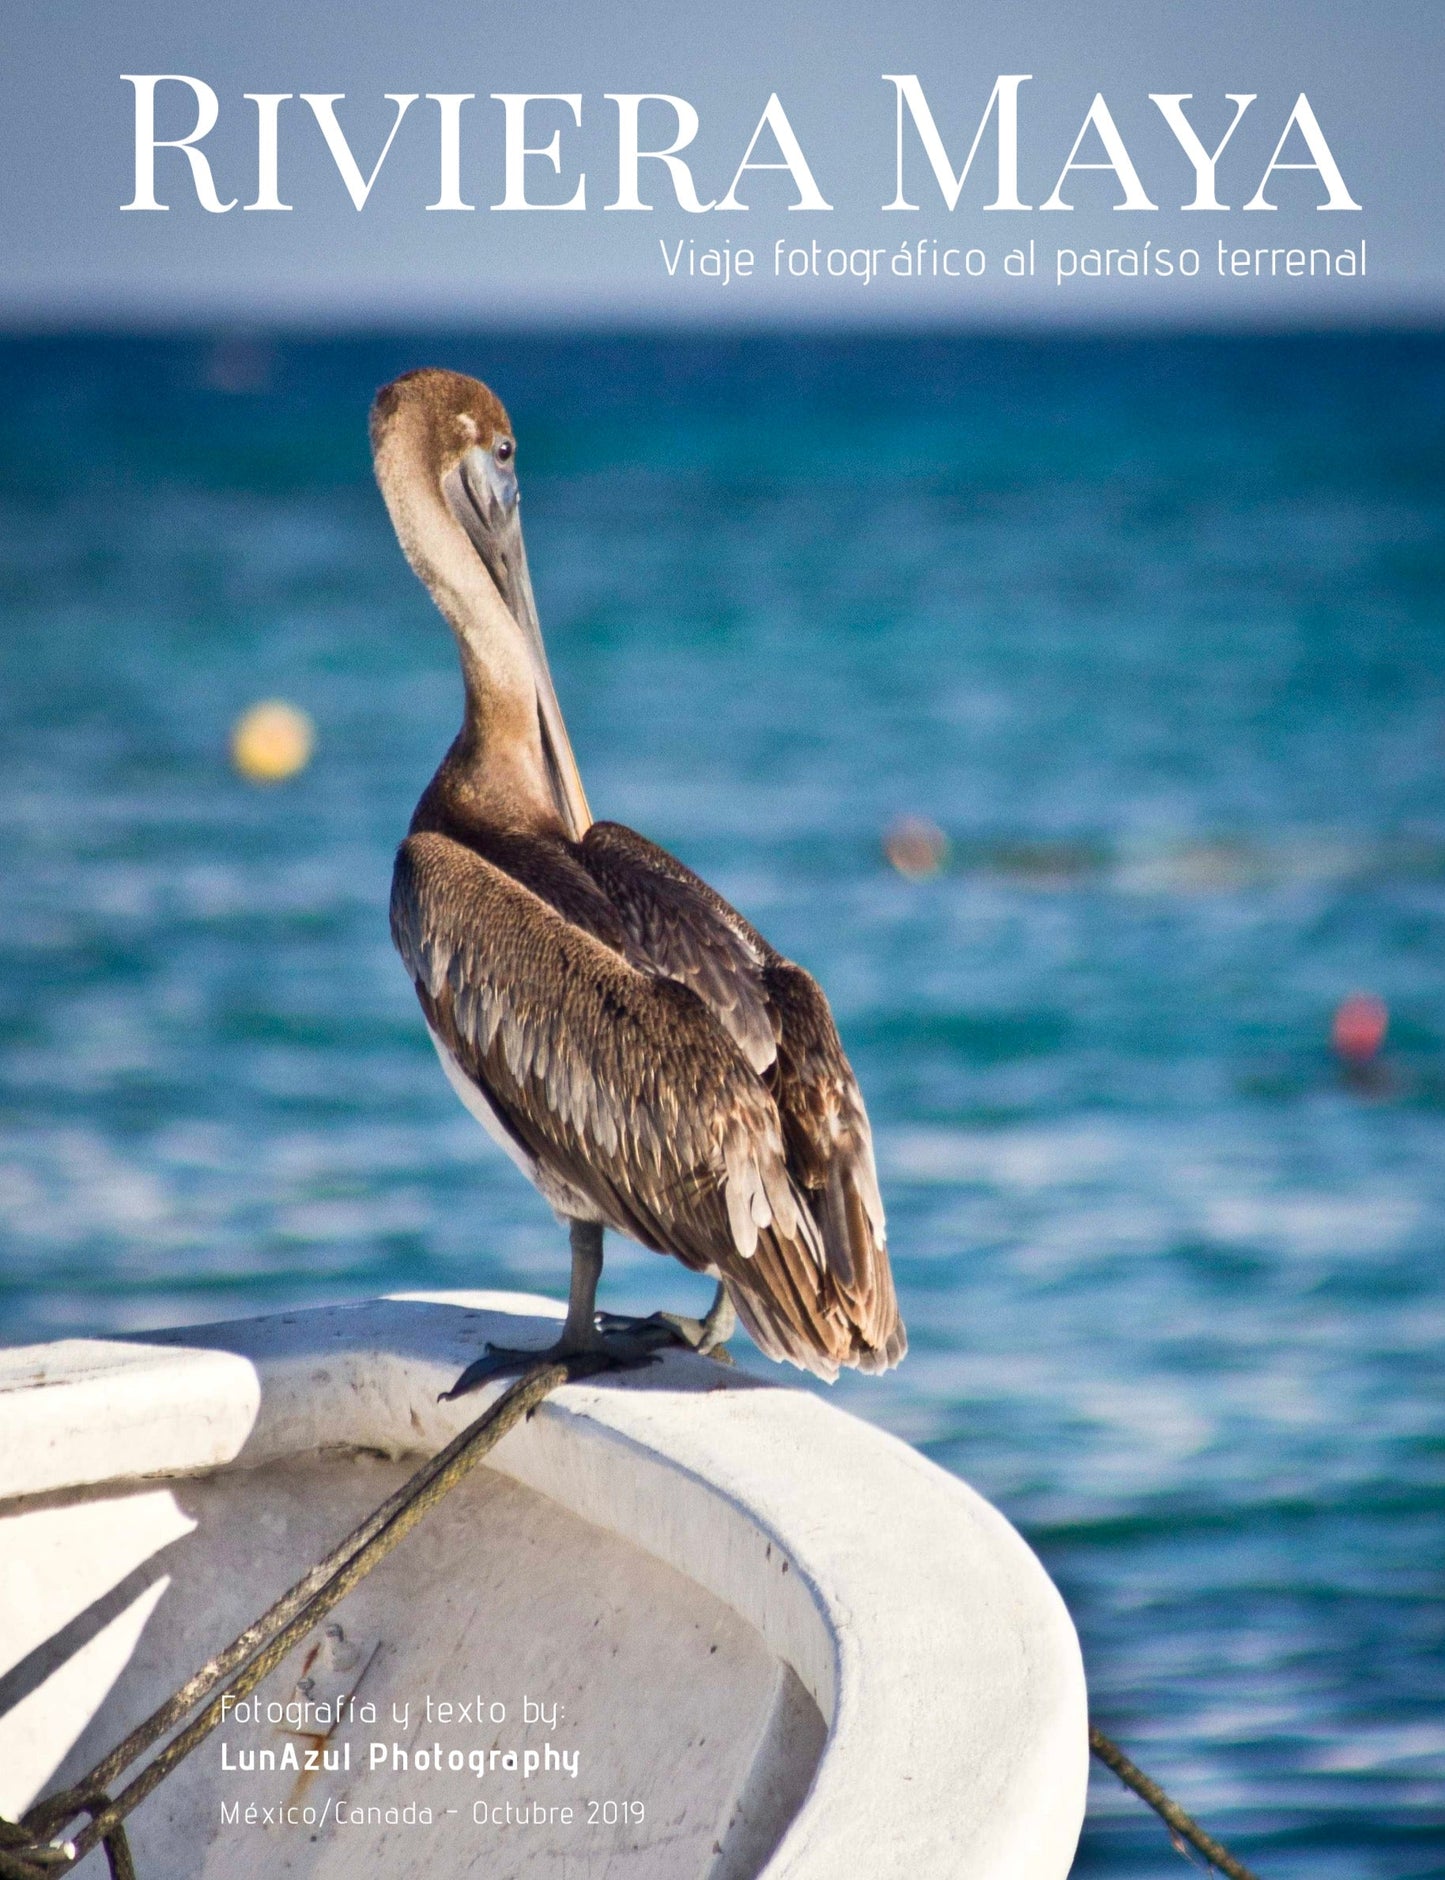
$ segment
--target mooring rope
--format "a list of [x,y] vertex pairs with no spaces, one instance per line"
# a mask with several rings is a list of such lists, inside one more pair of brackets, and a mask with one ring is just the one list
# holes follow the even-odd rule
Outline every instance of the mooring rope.
[[[57,1867],[80,1859],[104,1843],[114,1880],[135,1880],[122,1823],[223,1719],[225,1699],[238,1699],[253,1690],[315,1626],[520,1420],[561,1384],[599,1369],[597,1359],[582,1357],[534,1366],[416,1473],[254,1622],[73,1786],[37,1804],[0,1835],[0,1880],[53,1880]],[[105,1794],[115,1777],[242,1665],[244,1669],[112,1800]],[[82,1812],[91,1812],[92,1820],[70,1841],[58,1840],[58,1830]]]
[[[78,1783],[31,1806],[18,1824],[0,1819],[0,1880],[49,1880],[101,1845],[113,1880],[137,1880],[124,1826],[125,1818],[223,1721],[226,1699],[237,1700],[255,1689],[324,1616],[454,1488],[510,1430],[562,1384],[606,1368],[607,1360],[584,1356],[535,1365],[347,1535],[259,1617],[98,1762]],[[1256,1876],[1214,1839],[1091,1723],[1088,1737],[1092,1753],[1163,1818],[1180,1852],[1186,1842],[1230,1880],[1256,1880]],[[118,1776],[208,1697],[210,1701],[113,1800],[108,1792]],[[61,1829],[84,1813],[91,1819],[72,1839],[61,1838]],[[229,1677],[225,1691],[210,1695]]]
[[1208,1833],[1156,1783],[1141,1770],[1092,1721],[1088,1732],[1091,1752],[1164,1820],[1179,1851],[1184,1852],[1181,1841],[1193,1846],[1210,1865],[1233,1880],[1257,1880],[1257,1876]]

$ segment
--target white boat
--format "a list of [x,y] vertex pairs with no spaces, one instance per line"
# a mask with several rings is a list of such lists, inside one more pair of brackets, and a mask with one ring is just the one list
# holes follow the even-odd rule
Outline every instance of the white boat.
[[[256,1875],[547,1876],[549,1880],[945,1880],[1064,1880],[1082,1823],[1088,1763],[1086,1693],[1077,1639],[1062,1601],[1034,1555],[994,1507],[902,1443],[803,1391],[674,1351],[649,1368],[565,1385],[513,1431],[257,1690],[257,1715],[230,1716],[128,1820],[139,1880]],[[436,1400],[485,1341],[545,1344],[561,1307],[529,1296],[480,1293],[404,1297],[124,1339],[69,1340],[0,1352],[0,1814],[13,1819],[36,1798],[74,1780],[500,1393],[506,1381],[453,1404]],[[99,1850],[77,1870],[104,1872]]]

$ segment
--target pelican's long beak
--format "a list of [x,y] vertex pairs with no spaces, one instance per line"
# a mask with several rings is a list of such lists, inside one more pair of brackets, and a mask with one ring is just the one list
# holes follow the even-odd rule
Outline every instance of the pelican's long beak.
[[490,451],[477,447],[472,448],[443,480],[443,492],[455,518],[462,524],[526,641],[534,673],[543,751],[557,811],[571,839],[579,842],[593,821],[552,681],[541,634],[520,522],[520,500],[514,468],[498,464]]

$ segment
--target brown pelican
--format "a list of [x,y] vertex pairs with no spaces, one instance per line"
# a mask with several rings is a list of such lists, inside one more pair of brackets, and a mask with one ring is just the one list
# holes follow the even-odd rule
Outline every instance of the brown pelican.
[[[595,1298],[607,1226],[720,1282],[706,1319],[669,1323],[702,1351],[719,1348],[739,1315],[762,1351],[832,1380],[842,1365],[880,1372],[904,1354],[866,1111],[821,989],[685,865],[629,828],[592,819],[548,670],[523,546],[512,426],[499,400],[480,382],[445,370],[407,373],[377,394],[370,423],[376,474],[402,549],[457,637],[465,689],[464,725],[420,799],[394,866],[391,925],[446,1074],[464,1103],[569,1226],[573,1266],[566,1324],[553,1354],[625,1361],[650,1348],[637,1332],[662,1320],[597,1320]],[[496,1352],[462,1374],[454,1395],[522,1355]]]

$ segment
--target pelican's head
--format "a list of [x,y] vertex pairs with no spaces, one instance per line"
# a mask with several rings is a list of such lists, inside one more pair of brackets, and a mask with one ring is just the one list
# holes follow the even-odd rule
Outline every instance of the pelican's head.
[[370,424],[373,453],[384,495],[390,495],[389,482],[398,471],[409,480],[421,476],[440,496],[487,560],[497,533],[515,514],[518,497],[514,438],[509,417],[494,393],[479,381],[449,370],[426,368],[405,374],[380,390],[373,403]]
[[[454,371],[429,368],[406,373],[379,391],[372,405],[370,428],[376,475],[403,549],[458,635],[468,676],[484,675],[496,685],[534,688],[547,787],[568,834],[579,840],[591,819],[546,660],[522,536],[514,433],[505,408],[486,384]],[[517,670],[518,647],[525,659],[525,674]]]

